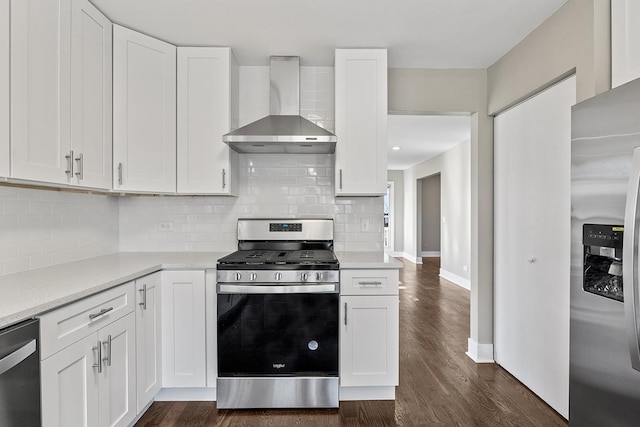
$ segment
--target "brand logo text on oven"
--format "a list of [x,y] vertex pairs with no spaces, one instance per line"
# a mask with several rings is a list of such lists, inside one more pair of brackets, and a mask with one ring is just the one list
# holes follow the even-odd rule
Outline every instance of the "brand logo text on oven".
[[276,369],[280,369],[285,367],[285,364],[281,363],[276,363],[271,366]]

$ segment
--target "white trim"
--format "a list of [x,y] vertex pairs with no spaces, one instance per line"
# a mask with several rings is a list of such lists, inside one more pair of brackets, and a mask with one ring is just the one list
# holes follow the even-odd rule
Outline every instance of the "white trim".
[[476,342],[472,339],[468,337],[468,350],[465,354],[469,357],[476,363],[495,363],[493,356],[493,344],[480,344]]
[[395,386],[378,386],[356,387],[347,387],[341,386],[339,390],[339,400],[342,401],[371,400],[395,400]]
[[155,397],[155,401],[216,401],[216,388],[207,388],[162,388]]
[[403,252],[401,252],[385,250],[384,252],[388,254],[390,256],[396,258],[400,257],[401,259],[403,256]]
[[418,257],[410,254],[406,252],[402,252],[400,256],[405,259],[415,264],[422,264],[422,257]]
[[439,276],[465,289],[469,290],[471,289],[470,284],[470,280],[450,272],[446,271],[441,268],[439,272]]
[[420,254],[421,257],[439,257],[441,256],[441,252],[439,251],[422,251]]

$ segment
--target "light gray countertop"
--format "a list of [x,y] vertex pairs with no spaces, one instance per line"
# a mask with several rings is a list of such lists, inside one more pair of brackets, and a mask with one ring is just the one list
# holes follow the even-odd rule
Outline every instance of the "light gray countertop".
[[[4,276],[0,276],[0,328],[10,325],[96,293],[160,270],[216,269],[216,260],[228,254],[225,252],[153,252],[149,253],[121,252]],[[341,269],[394,269],[402,267],[402,263],[381,252],[343,252],[336,254],[341,264]]]
[[339,260],[341,269],[399,269],[403,266],[402,262],[394,258],[383,252],[336,252],[336,256]]

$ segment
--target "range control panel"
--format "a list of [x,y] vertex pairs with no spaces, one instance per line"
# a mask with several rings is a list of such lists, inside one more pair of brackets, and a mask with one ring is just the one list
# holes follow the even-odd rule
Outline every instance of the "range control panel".
[[302,232],[302,223],[269,223],[269,232]]

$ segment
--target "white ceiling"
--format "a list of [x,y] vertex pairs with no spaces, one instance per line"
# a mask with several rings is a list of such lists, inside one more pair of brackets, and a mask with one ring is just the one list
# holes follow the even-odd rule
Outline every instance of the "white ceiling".
[[365,47],[384,47],[388,49],[389,67],[428,68],[486,68],[502,56],[562,5],[567,0],[249,0],[91,0],[94,4],[115,22],[174,44],[184,46],[195,45],[232,46],[240,65],[267,65],[269,55],[296,55],[301,57],[301,65],[333,65],[334,48]]
[[[463,142],[470,140],[470,133],[471,129],[470,116],[414,115],[388,115],[388,170],[403,170],[440,154]],[[395,146],[401,147],[397,152],[391,149]]]
[[[568,0],[164,0],[90,0],[114,22],[180,46],[231,46],[240,65],[268,65],[270,55],[293,55],[301,57],[301,66],[332,66],[335,48],[366,47],[383,47],[388,49],[389,67],[424,68],[486,68],[494,63]],[[399,152],[389,150],[389,169],[404,169],[436,155],[469,138],[469,117],[439,116],[389,116],[389,148],[395,145],[403,147]]]

